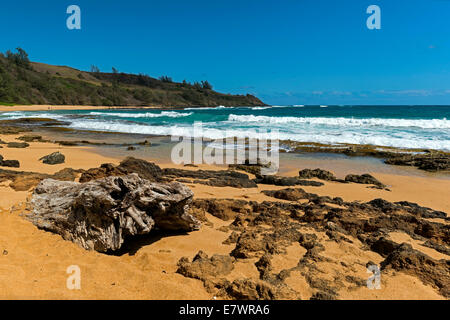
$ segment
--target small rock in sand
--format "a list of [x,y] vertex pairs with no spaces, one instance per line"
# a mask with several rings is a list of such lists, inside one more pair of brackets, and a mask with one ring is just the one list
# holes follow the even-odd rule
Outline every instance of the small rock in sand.
[[46,164],[52,165],[61,164],[65,162],[65,156],[59,152],[55,152],[51,154],[41,158],[39,160]]
[[24,142],[11,142],[7,144],[7,147],[10,148],[26,148],[30,146],[28,143]]

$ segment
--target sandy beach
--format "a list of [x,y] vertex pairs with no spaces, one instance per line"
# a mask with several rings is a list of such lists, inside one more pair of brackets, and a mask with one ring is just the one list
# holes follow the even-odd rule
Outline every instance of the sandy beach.
[[157,109],[162,107],[160,106],[122,106],[118,107],[112,106],[113,107],[101,106],[81,106],[59,105],[16,105],[12,106],[0,105],[0,112],[17,111],[37,111],[60,110],[84,110],[119,109]]
[[[183,256],[191,259],[201,250],[207,254],[228,254],[234,249],[233,245],[223,243],[233,232],[220,229],[230,223],[206,213],[207,222],[203,224],[200,230],[181,235],[151,236],[139,241],[134,250],[118,256],[104,254],[93,251],[87,251],[55,234],[41,230],[22,217],[28,199],[33,191],[14,191],[6,180],[0,186],[0,299],[213,299],[213,295],[203,286],[202,281],[185,277],[177,272],[177,263]],[[450,179],[390,174],[370,172],[378,179],[387,185],[391,191],[370,189],[366,185],[325,182],[322,187],[302,187],[305,191],[333,197],[340,197],[347,201],[364,202],[379,198],[391,201],[409,201],[444,212],[450,212],[450,199],[447,194],[450,189]],[[29,148],[19,149],[3,147],[0,152],[4,159],[20,160],[21,168],[16,170],[52,174],[64,168],[83,169],[95,168],[104,163],[119,164],[123,158],[103,156],[97,147],[61,146],[53,143],[31,142]],[[309,230],[323,240],[325,262],[316,264],[322,275],[331,280],[344,272],[349,276],[367,279],[366,264],[368,260],[379,264],[384,258],[375,252],[364,250],[360,240],[353,237],[351,243],[327,241],[324,232]],[[382,274],[382,290],[370,290],[366,286],[344,287],[339,290],[339,299],[445,299],[436,288],[411,275],[401,272],[387,271]],[[214,187],[201,184],[187,183],[194,193],[194,199],[237,199],[261,202],[275,200],[261,192],[265,190],[282,190],[281,186],[262,185],[249,189],[226,187]],[[286,254],[274,254],[272,262],[273,272],[293,267],[307,251],[297,243],[287,248]],[[237,260],[233,271],[225,277],[230,281],[241,278],[258,280],[259,276],[255,263],[257,258]],[[303,299],[309,299],[317,290],[310,286],[303,275],[294,271],[284,282]],[[430,248],[422,246],[420,241],[413,239],[405,233],[397,232],[391,235],[392,240],[399,243],[408,243],[436,259],[448,259],[447,255]],[[78,265],[82,273],[82,290],[68,290],[66,286],[67,268],[71,265]],[[42,164],[38,159],[57,150],[66,156],[66,163],[52,166]],[[287,176],[295,176],[303,166],[300,160],[297,168],[285,169]],[[1,135],[0,139],[6,142],[16,141],[20,135]],[[190,170],[206,169],[219,170],[224,168],[203,165],[198,168],[182,168]],[[167,161],[160,164],[162,168],[176,166]],[[445,219],[429,219],[436,222],[449,224]],[[341,265],[352,265],[350,272]]]
[[[4,2],[0,15],[4,30],[0,52],[0,300],[60,301],[110,301],[114,306],[98,309],[105,318],[105,311],[129,313],[143,306],[145,315],[159,311],[166,317],[179,319],[228,318],[279,319],[283,313],[303,315],[309,306],[315,316],[331,311],[335,317],[341,305],[346,318],[358,301],[450,301],[450,59],[448,12],[450,1],[416,2],[383,1],[373,4],[350,1],[343,3],[328,0],[324,3],[311,1],[243,1],[181,3],[141,1],[85,2],[64,5],[55,1]],[[330,308],[321,304],[340,299]],[[86,307],[77,309],[86,316]]]

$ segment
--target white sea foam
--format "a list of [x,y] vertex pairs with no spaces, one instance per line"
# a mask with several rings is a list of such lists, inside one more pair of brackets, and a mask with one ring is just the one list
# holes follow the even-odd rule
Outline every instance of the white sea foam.
[[233,109],[236,107],[228,107],[222,106],[219,106],[215,107],[196,107],[198,108],[194,107],[184,108],[184,110],[207,110],[224,109]]
[[450,120],[445,119],[422,119],[418,120],[410,119],[393,119],[371,118],[347,118],[341,117],[337,118],[317,117],[274,117],[266,116],[244,115],[240,115],[230,114],[228,120],[235,122],[252,122],[276,124],[286,124],[291,123],[315,125],[337,126],[344,127],[350,126],[359,127],[413,127],[425,129],[450,129]]
[[0,116],[5,117],[8,119],[30,118],[45,118],[56,119],[60,119],[64,118],[64,115],[57,114],[51,113],[31,113],[25,112],[16,111],[12,112],[8,112],[0,113]]
[[[396,147],[403,148],[422,148],[427,149],[450,150],[450,139],[443,139],[435,137],[428,137],[415,132],[410,133],[404,132],[397,134],[393,134],[389,131],[357,130],[341,130],[337,132],[334,130],[325,130],[319,129],[300,132],[297,130],[293,131],[291,127],[286,127],[284,131],[279,130],[279,140],[288,140],[304,142],[307,141],[328,144],[339,144],[343,143],[356,144],[365,144]],[[81,129],[156,135],[191,136],[194,134],[192,126],[185,125],[185,126],[176,125],[172,126],[155,126],[125,123],[117,121],[75,120],[70,126],[74,128]],[[232,137],[264,139],[271,139],[271,132],[261,132],[257,129],[249,131],[248,129],[231,127],[223,128],[209,127],[204,125],[202,134],[204,138],[213,139],[219,139],[224,137],[225,132],[227,137]]]
[[115,113],[109,112],[90,112],[89,115],[104,116],[111,116],[125,118],[158,118],[162,117],[177,118],[186,117],[192,115],[192,112],[188,113],[183,113],[171,111],[163,111],[160,113],[149,113],[151,112],[143,113],[121,113],[113,112]]
[[251,110],[263,110],[271,108],[272,107],[267,106],[269,107],[252,107]]

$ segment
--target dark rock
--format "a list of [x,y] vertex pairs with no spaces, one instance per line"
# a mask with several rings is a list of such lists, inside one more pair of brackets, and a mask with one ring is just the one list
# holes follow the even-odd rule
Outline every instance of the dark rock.
[[88,182],[94,180],[105,178],[111,176],[117,176],[126,175],[126,172],[120,168],[115,166],[112,164],[103,164],[98,168],[93,168],[86,171],[82,174],[79,181],[82,183]]
[[362,184],[371,184],[377,186],[381,188],[386,188],[386,185],[383,184],[371,175],[369,174],[358,175],[352,174],[350,174],[345,177],[345,181],[350,182]]
[[269,163],[263,163],[259,158],[255,163],[251,163],[247,158],[243,164],[233,164],[229,165],[229,169],[235,170],[244,171],[254,175],[259,176],[261,175],[261,169],[264,168],[270,168],[271,164]]
[[235,249],[229,254],[236,258],[248,259],[253,257],[260,252],[264,252],[267,248],[267,244],[259,239],[257,234],[253,232],[244,232],[239,238],[236,245]]
[[136,173],[142,178],[151,181],[158,181],[162,174],[161,168],[157,165],[153,163],[144,160],[138,159],[131,157],[129,157],[120,163],[119,168],[123,171],[127,173],[127,174]]
[[234,259],[227,255],[219,255],[215,254],[210,259],[203,251],[199,251],[191,262],[185,257],[181,259],[178,263],[178,268],[176,272],[186,277],[202,280],[206,280],[212,277],[225,276],[229,274],[234,268]]
[[202,184],[214,187],[223,187],[244,188],[256,188],[257,184],[253,181],[248,179],[238,179],[216,178],[210,178],[212,179],[204,180],[194,180],[193,183],[200,184]]
[[422,170],[431,171],[446,171],[450,170],[450,154],[446,153],[438,152],[429,152],[425,154],[404,154],[392,157],[385,160],[385,163],[393,165],[397,165],[412,166],[416,167]]
[[130,147],[127,147],[127,151],[132,151],[136,150],[136,147],[132,146],[128,146]]
[[383,212],[387,213],[392,212],[398,209],[398,207],[394,204],[383,199],[377,198],[379,199],[375,199],[367,203],[369,205],[375,208],[379,209]]
[[38,135],[25,135],[18,138],[16,139],[26,142],[43,142],[42,136]]
[[228,238],[224,241],[223,240],[223,244],[233,244],[237,243],[238,240],[240,235],[235,231],[233,231]]
[[396,243],[383,237],[381,237],[373,243],[371,245],[371,250],[380,254],[381,256],[386,257],[394,251],[400,246]]
[[439,252],[447,255],[450,256],[450,248],[444,245],[440,244],[437,243],[431,240],[427,240],[426,242],[422,244],[423,246],[431,248]]
[[260,279],[265,279],[269,277],[270,273],[272,270],[271,255],[266,253],[255,263],[255,265],[258,270],[260,274]]
[[266,190],[262,191],[265,195],[273,197],[279,199],[291,201],[297,201],[301,199],[308,199],[308,193],[306,193],[303,189],[299,188],[287,188],[289,189],[277,190]]
[[234,219],[237,215],[242,214],[248,214],[251,210],[251,208],[247,201],[243,200],[225,199],[195,199],[192,204],[192,208],[198,209],[208,213],[222,220],[227,221]]
[[240,300],[294,300],[299,299],[297,293],[282,283],[277,285],[270,284],[266,282],[261,280],[243,279],[237,279],[230,284],[226,286],[225,290],[229,297],[233,299]]
[[317,178],[322,180],[331,181],[335,181],[336,179],[335,175],[332,172],[324,170],[318,168],[313,170],[309,169],[304,169],[300,171],[299,172],[299,177],[305,179]]
[[38,160],[42,161],[45,164],[51,165],[55,165],[64,163],[65,161],[65,156],[59,152],[55,152],[51,154],[43,157]]
[[382,270],[387,269],[393,269],[397,271],[401,271],[419,278],[426,284],[434,285],[445,298],[450,298],[450,260],[436,260],[426,255],[419,251],[415,250],[408,244],[405,243],[401,245],[386,258],[381,264]]
[[1,160],[0,158],[0,166],[6,167],[19,168],[20,166],[20,162],[17,160]]
[[16,191],[27,191],[39,184],[42,180],[51,178],[56,180],[67,181],[74,181],[79,173],[83,172],[83,170],[75,170],[70,168],[66,168],[52,175],[32,172],[16,171],[0,169],[0,182],[8,181],[12,181],[9,186]]
[[234,281],[227,289],[227,293],[232,297],[237,300],[274,300],[276,295],[275,292],[271,286],[261,281],[255,281],[248,279],[240,279]]
[[140,144],[138,145],[147,146],[151,146],[151,142],[147,140],[144,141],[137,144]]
[[193,195],[192,191],[183,185],[175,182],[169,184],[153,183],[140,178],[136,173],[127,176],[117,177],[111,177],[86,183],[65,182],[48,179],[44,180],[36,187],[30,205],[33,211],[27,218],[38,227],[61,235],[64,239],[72,241],[88,250],[95,250],[101,252],[114,251],[120,249],[125,239],[138,235],[147,234],[154,228],[162,230],[179,230],[188,231],[197,230],[200,226],[199,222],[192,216],[188,212]]
[[160,181],[162,175],[162,171],[160,167],[153,163],[131,157],[129,157],[122,161],[119,166],[115,166],[112,164],[102,164],[100,168],[96,168],[90,169],[83,173],[80,178],[80,182],[86,182],[111,176],[118,176],[125,175],[133,173],[137,173],[140,177],[147,180],[156,182]]
[[320,291],[315,293],[311,296],[310,300],[337,300],[337,295],[332,293]]
[[323,183],[315,181],[304,180],[300,179],[297,177],[291,177],[271,176],[267,176],[267,175],[260,178],[257,178],[253,180],[258,184],[264,184],[280,186],[294,186],[298,185],[303,186],[312,186],[319,187],[324,185]]
[[256,183],[249,179],[248,175],[230,170],[215,171],[207,170],[190,170],[180,169],[168,168],[163,170],[163,174],[168,177],[178,177],[195,179],[194,183],[204,184],[209,186],[224,187],[247,188],[252,188],[257,187]]
[[4,121],[0,121],[0,134],[10,135],[22,133],[31,131],[31,129],[17,126],[7,126],[3,124],[5,123]]
[[21,143],[17,142],[11,142],[7,144],[7,147],[10,148],[26,148],[30,146],[29,144],[25,142]]
[[115,166],[111,164],[104,164],[99,168],[88,169],[80,178],[80,182],[85,182],[109,176],[116,176],[133,173],[136,173],[143,178],[148,180],[157,182],[170,181],[181,179],[196,179],[191,183],[196,183],[219,187],[252,188],[257,187],[256,183],[249,179],[248,175],[230,170],[222,171],[198,170],[188,170],[171,168],[167,168],[163,170],[158,166],[153,163],[143,160],[130,157],[121,162],[119,166]]
[[56,141],[54,142],[62,146],[78,146],[79,144],[78,142],[72,141]]
[[445,212],[439,211],[434,210],[427,207],[423,207],[418,205],[419,204],[409,202],[407,201],[403,201],[399,202],[394,203],[404,209],[412,214],[420,216],[424,218],[441,218],[445,219],[447,215]]

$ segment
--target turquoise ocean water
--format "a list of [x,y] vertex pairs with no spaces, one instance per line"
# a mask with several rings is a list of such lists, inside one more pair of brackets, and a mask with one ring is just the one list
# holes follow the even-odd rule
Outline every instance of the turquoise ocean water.
[[273,107],[191,108],[179,110],[130,109],[23,112],[14,111],[0,113],[0,119],[12,119],[24,117],[45,117],[67,121],[70,128],[157,135],[174,135],[179,136],[192,135],[194,122],[202,122],[203,131],[195,133],[214,140],[224,136],[251,137],[261,137],[268,136],[272,130],[278,130],[280,139],[307,142],[316,142],[330,144],[348,143],[357,144],[367,144],[405,148],[430,148],[450,151],[450,106],[271,106]]

